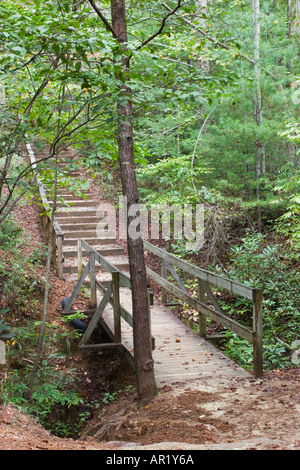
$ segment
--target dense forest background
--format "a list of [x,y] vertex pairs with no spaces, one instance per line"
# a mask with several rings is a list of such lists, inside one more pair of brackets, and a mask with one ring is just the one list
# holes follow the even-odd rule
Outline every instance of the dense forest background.
[[[55,180],[54,160],[65,149],[71,146],[91,178],[115,200],[122,190],[113,184],[118,168],[118,105],[127,101],[128,85],[131,104],[136,170],[140,200],[149,207],[153,204],[205,204],[206,243],[200,252],[187,252],[183,243],[171,239],[169,249],[179,256],[190,259],[231,278],[262,289],[264,293],[264,336],[265,368],[288,367],[292,362],[293,343],[299,339],[300,297],[299,293],[300,199],[299,138],[300,88],[300,4],[299,0],[209,0],[156,2],[158,1],[127,1],[127,22],[128,42],[125,48],[113,35],[105,18],[110,18],[110,1],[46,1],[10,2],[3,0],[0,6],[0,194],[1,254],[10,253],[20,242],[20,235],[11,215],[17,204],[28,204],[36,201],[37,193],[32,184],[32,168],[21,159],[23,142],[31,142],[43,157],[38,166],[41,178],[48,183]],[[228,355],[245,367],[249,367],[251,347],[231,333],[223,347]],[[0,259],[0,295],[7,300],[15,280],[8,281],[7,261]],[[227,313],[247,322],[248,306],[236,300]],[[69,186],[68,178],[59,178],[59,184]],[[3,302],[2,315],[7,315],[7,302]]]

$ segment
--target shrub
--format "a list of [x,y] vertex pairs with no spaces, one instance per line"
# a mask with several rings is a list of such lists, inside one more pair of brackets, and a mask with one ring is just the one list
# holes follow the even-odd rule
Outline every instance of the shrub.
[[[270,368],[282,367],[290,362],[289,345],[299,338],[300,306],[300,293],[299,289],[300,275],[295,263],[291,252],[278,243],[268,244],[267,237],[259,233],[249,233],[243,240],[241,245],[232,247],[229,263],[230,267],[225,273],[233,280],[261,289],[263,293],[263,334],[265,367]],[[226,344],[226,353],[237,358],[248,354],[244,343],[235,339]],[[241,316],[248,312],[251,316],[250,302],[241,303],[238,299],[229,313],[240,311]],[[239,348],[237,354],[237,343]]]

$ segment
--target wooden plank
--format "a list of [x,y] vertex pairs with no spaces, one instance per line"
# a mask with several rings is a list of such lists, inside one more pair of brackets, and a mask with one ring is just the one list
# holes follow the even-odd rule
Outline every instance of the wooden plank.
[[173,276],[176,281],[178,285],[185,293],[189,294],[189,292],[180,278],[177,273],[173,266],[169,263],[167,263],[167,267]]
[[201,268],[197,267],[186,261],[180,259],[173,255],[168,253],[160,248],[159,248],[144,240],[144,248],[159,257],[163,260],[170,263],[174,266],[176,266],[186,272],[195,277],[203,280],[218,287],[226,289],[231,292],[249,299],[253,301],[253,293],[254,289],[239,283],[218,275],[210,272]]
[[[161,266],[161,277],[164,279],[168,278],[167,277],[167,264],[163,259]],[[162,287],[161,292],[161,300],[162,304],[166,304],[167,300],[166,290]]]
[[56,257],[57,253],[56,246],[56,234],[54,230],[53,229],[52,236],[52,263],[55,270],[56,266]]
[[210,288],[209,284],[205,281],[203,281],[203,285],[206,293],[209,299],[212,303],[216,310],[220,311],[220,312],[224,313],[218,302]]
[[[122,344],[118,349],[119,351],[130,365],[131,366],[134,371],[135,369],[135,363],[133,355],[128,351],[126,347]],[[111,339],[113,340],[114,335],[113,333],[103,318],[101,316],[100,320],[100,324],[106,332]]]
[[83,335],[79,344],[82,345],[87,343],[90,337],[98,323],[103,312],[107,304],[108,303],[112,293],[112,284],[111,282],[101,301],[97,309],[88,325],[88,326]]
[[58,262],[58,273],[59,279],[63,280],[63,251],[62,247],[63,243],[63,236],[59,235],[57,235],[57,244]]
[[95,261],[95,253],[93,252],[91,252],[89,257],[90,263],[90,276],[91,296],[91,307],[96,307],[97,305],[97,300],[96,281]]
[[90,263],[88,262],[79,280],[78,280],[76,285],[67,303],[63,312],[71,310],[72,306],[73,303],[85,279],[89,271],[90,267]]
[[263,353],[262,320],[262,294],[260,290],[256,289],[254,292],[253,313],[253,330],[254,334],[253,349],[253,375],[258,378],[263,376]]
[[[199,336],[202,337],[206,337],[207,331],[207,324],[206,317],[203,313],[199,312]],[[204,304],[206,300],[205,296],[206,292],[205,290],[204,281],[198,278],[197,280],[198,286],[198,298],[200,302]]]
[[113,300],[114,322],[114,334],[115,342],[117,343],[121,343],[121,321],[120,302],[119,281],[119,273],[117,272],[113,272],[112,275],[113,296]]
[[251,343],[253,343],[253,334],[251,330],[246,327],[227,317],[222,313],[212,309],[201,302],[199,300],[192,297],[183,292],[180,288],[163,279],[159,275],[148,268],[146,268],[148,276],[175,296],[187,303],[193,308],[203,314],[215,321],[221,324],[228,329],[233,332],[237,334]]
[[97,343],[93,344],[79,344],[79,348],[82,349],[113,349],[122,346],[122,344],[120,343]]
[[82,261],[82,241],[80,238],[77,242],[77,261],[78,275],[78,279],[80,278],[83,270]]
[[95,254],[95,259],[98,263],[102,265],[104,269],[111,273],[115,271],[119,273],[120,282],[120,286],[123,286],[128,288],[131,289],[131,281],[129,276],[124,273],[107,260],[104,256],[100,254],[84,240],[81,240],[83,249],[84,249],[89,252],[94,252]]
[[79,313],[86,315],[91,313],[95,313],[95,309],[87,309],[83,310],[79,309],[72,309],[74,310],[65,311],[65,310],[63,311],[64,315],[71,315],[77,312],[81,312]]
[[[133,326],[133,321],[132,314],[125,309],[121,304],[120,306],[121,316],[132,328]],[[106,292],[106,290],[96,278],[96,284],[97,288],[102,294]],[[109,300],[109,302],[113,307],[113,300],[111,297]]]

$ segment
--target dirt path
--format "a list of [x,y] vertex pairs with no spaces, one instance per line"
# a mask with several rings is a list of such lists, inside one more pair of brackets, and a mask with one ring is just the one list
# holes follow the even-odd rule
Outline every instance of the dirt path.
[[22,414],[14,407],[0,407],[0,449],[61,449],[82,450],[95,449],[100,450],[115,449],[138,450],[201,450],[205,449],[244,450],[262,449],[273,450],[300,450],[300,431],[299,408],[300,404],[299,381],[299,369],[285,371],[276,371],[267,374],[263,381],[253,381],[236,384],[236,388],[229,389],[221,389],[217,392],[203,392],[190,387],[175,390],[171,388],[161,389],[157,397],[147,406],[142,408],[138,407],[134,395],[130,402],[127,395],[107,408],[102,417],[91,423],[89,430],[94,435],[89,437],[86,430],[80,441],[56,438],[46,431],[31,418]]

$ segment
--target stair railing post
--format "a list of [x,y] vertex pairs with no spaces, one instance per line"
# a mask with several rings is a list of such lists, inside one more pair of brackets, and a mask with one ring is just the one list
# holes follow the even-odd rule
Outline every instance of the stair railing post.
[[[207,333],[207,324],[206,317],[203,313],[199,312],[198,311],[199,317],[199,336],[202,337],[206,337]],[[197,278],[197,287],[198,293],[197,291],[199,301],[203,303],[207,302],[206,301],[205,294],[205,289],[203,280],[199,278]]]
[[121,319],[120,298],[120,287],[119,272],[116,271],[112,272],[113,295],[113,300],[114,322],[114,337],[115,343],[121,343]]
[[77,242],[77,261],[78,277],[78,281],[80,278],[83,270],[82,263],[82,241],[80,238]]
[[155,340],[153,336],[152,337],[152,332],[151,311],[151,305],[153,305],[153,295],[148,289],[148,314],[149,322],[150,340],[150,344],[151,350],[154,350],[155,348]]
[[56,263],[57,249],[57,244],[56,246],[57,239],[55,231],[53,229],[52,236],[52,262],[54,270],[56,267]]
[[95,308],[97,305],[97,298],[96,281],[95,262],[95,253],[93,252],[91,252],[89,256],[90,262],[90,273],[91,293],[91,308]]
[[[167,263],[163,260],[162,259],[161,270],[161,276],[163,279],[167,279]],[[166,289],[165,290],[162,286],[161,291],[161,302],[162,304],[166,304],[167,300],[167,296]]]
[[253,373],[254,377],[259,378],[263,376],[263,353],[262,330],[262,291],[256,288],[253,292]]
[[63,236],[59,235],[57,238],[57,242],[58,260],[58,273],[59,279],[63,279]]

